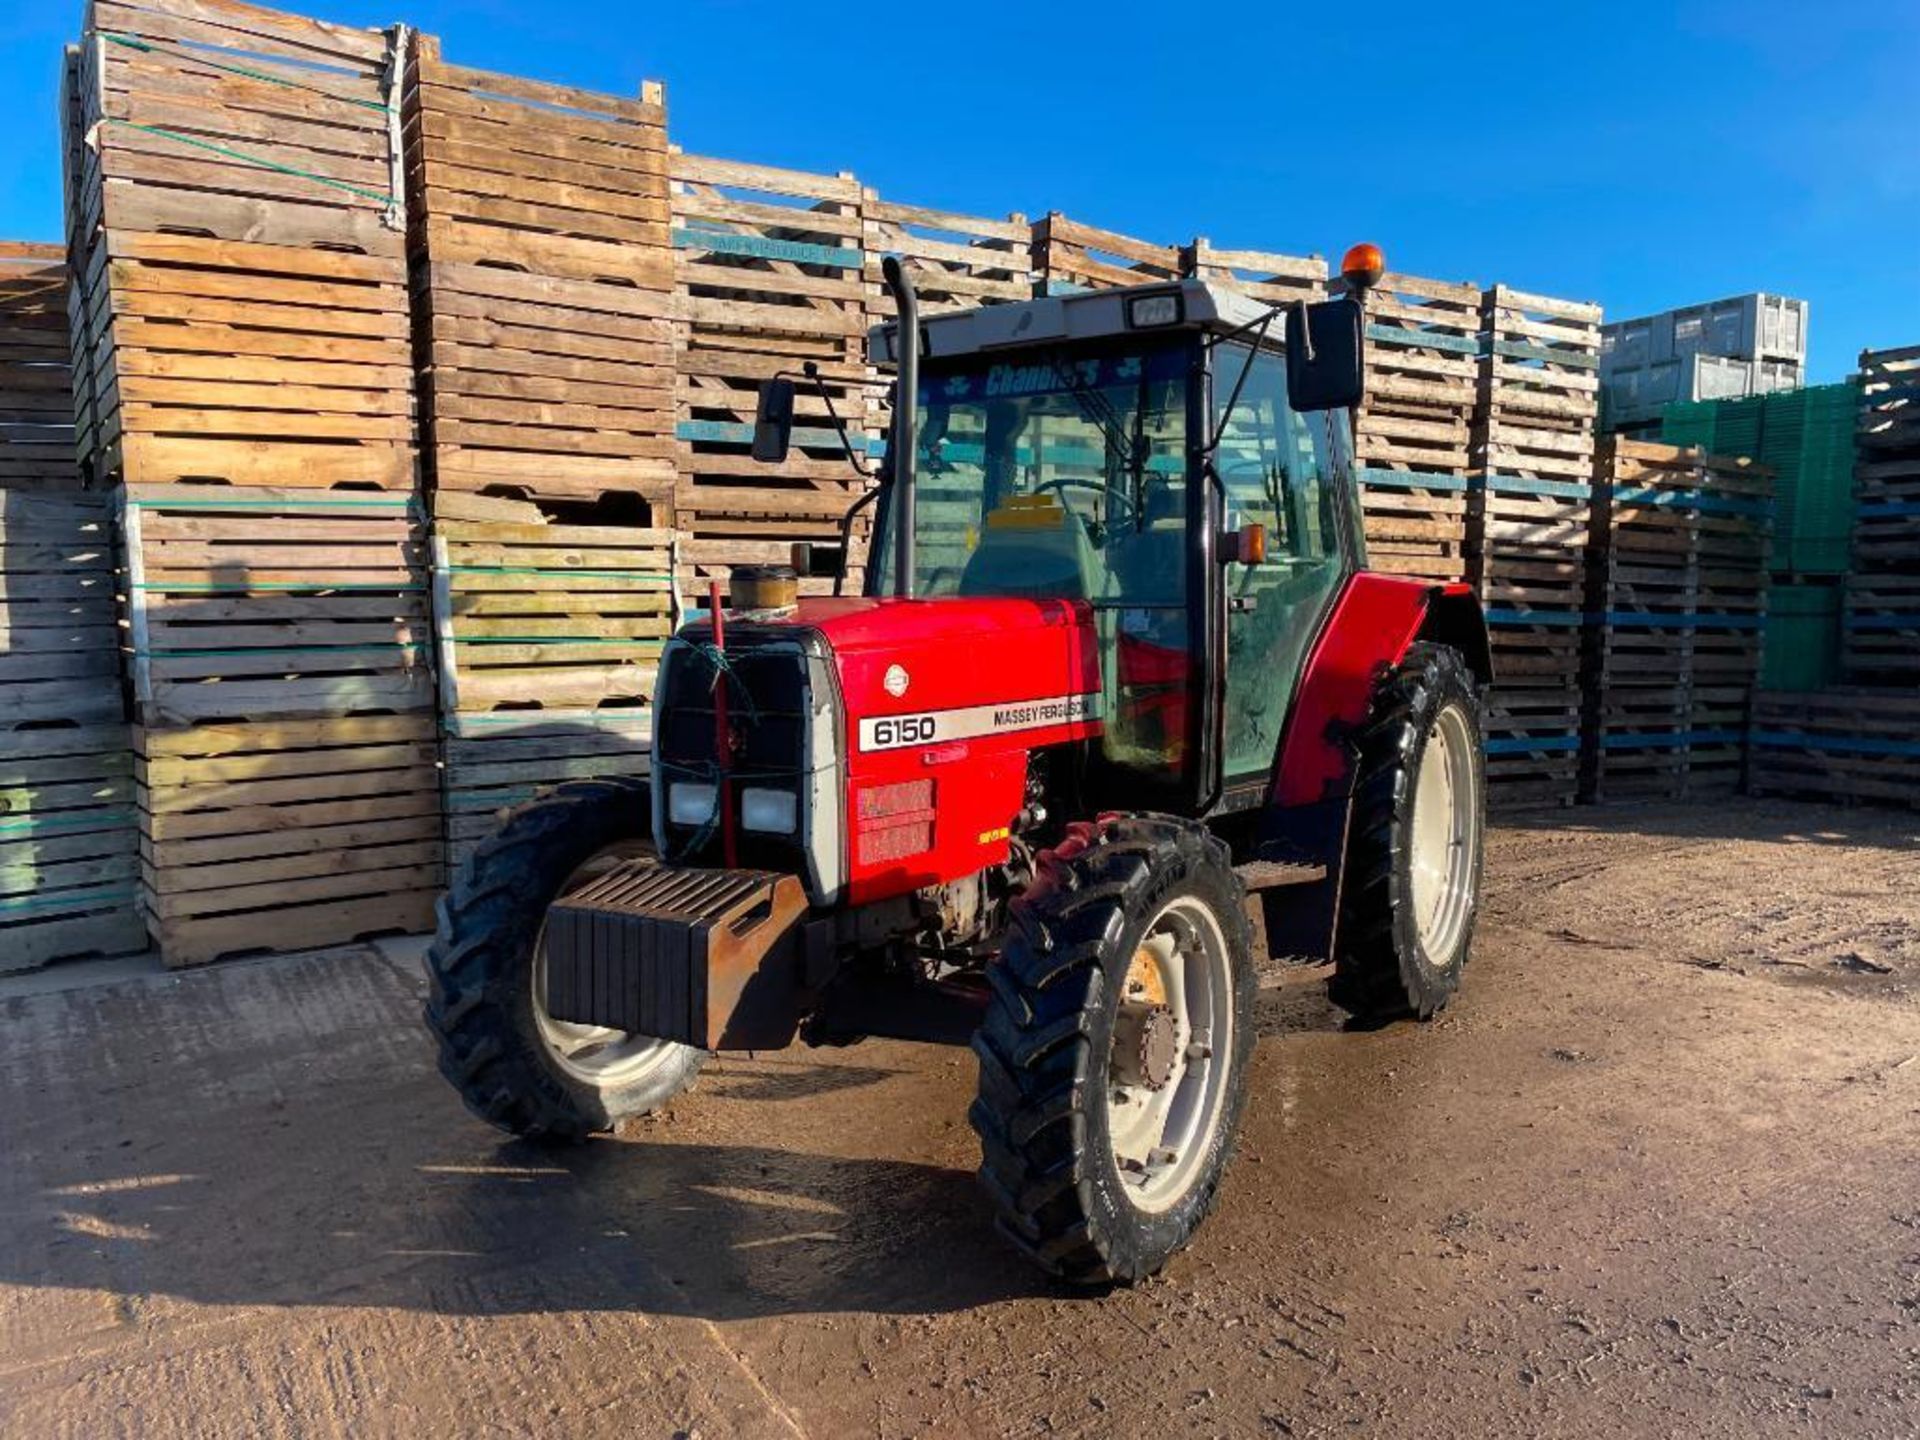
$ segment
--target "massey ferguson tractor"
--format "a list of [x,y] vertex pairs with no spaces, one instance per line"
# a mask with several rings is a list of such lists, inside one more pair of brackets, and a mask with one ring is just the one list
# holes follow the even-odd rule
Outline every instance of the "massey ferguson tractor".
[[[794,568],[735,569],[727,606],[699,610],[663,648],[654,699],[651,779],[569,782],[511,814],[464,865],[440,912],[426,1013],[445,1071],[475,1113],[518,1136],[576,1140],[662,1105],[690,1085],[707,1054],[887,1038],[972,1046],[983,1182],[1006,1236],[1052,1274],[1089,1285],[1141,1279],[1186,1244],[1216,1198],[1244,1103],[1256,1027],[1255,901],[1269,959],[1331,964],[1331,996],[1362,1022],[1434,1015],[1457,989],[1475,925],[1485,820],[1479,695],[1491,677],[1486,626],[1471,590],[1366,571],[1347,411],[1361,401],[1367,291],[1384,269],[1376,248],[1348,253],[1345,297],[1276,308],[1200,279],[1073,294],[922,318],[899,262],[884,265],[900,321],[873,332],[872,360],[897,376],[863,596],[800,598]],[[762,389],[755,454],[783,457],[792,436],[797,376]]]

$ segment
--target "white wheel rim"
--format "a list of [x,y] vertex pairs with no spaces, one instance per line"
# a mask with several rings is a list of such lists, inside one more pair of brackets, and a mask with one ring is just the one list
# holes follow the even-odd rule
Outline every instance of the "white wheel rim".
[[[597,1088],[621,1088],[641,1080],[667,1063],[681,1047],[676,1042],[605,1028],[557,1020],[547,1013],[544,1003],[547,967],[544,920],[535,944],[530,980],[536,1029],[546,1055],[556,1068],[573,1079]],[[565,894],[585,880],[637,854],[651,853],[646,847],[628,843],[597,853],[570,875],[558,893]]]
[[[1141,998],[1163,1002],[1176,1028],[1171,1076],[1158,1088],[1127,1081],[1120,1068],[1117,1052],[1110,1052],[1106,1077],[1106,1114],[1110,1153],[1122,1177],[1127,1196],[1136,1209],[1154,1214],[1173,1207],[1194,1187],[1213,1148],[1224,1110],[1234,1035],[1232,964],[1223,930],[1210,907],[1194,897],[1172,900],[1149,921],[1128,975],[1156,977],[1162,992]],[[1131,986],[1121,999],[1122,1009],[1134,1002]]]
[[1479,808],[1474,790],[1473,734],[1464,710],[1455,703],[1442,708],[1426,740],[1415,784],[1411,822],[1411,901],[1421,945],[1429,961],[1440,967],[1451,963],[1461,943],[1473,909],[1473,863],[1478,845]]

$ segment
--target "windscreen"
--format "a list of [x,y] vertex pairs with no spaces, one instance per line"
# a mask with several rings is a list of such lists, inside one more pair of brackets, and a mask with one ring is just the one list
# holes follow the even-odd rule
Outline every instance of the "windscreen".
[[[1186,398],[1191,352],[1187,342],[1145,348],[1023,352],[1015,359],[979,355],[924,363],[919,389],[915,556],[917,595],[1060,598],[1138,605],[1184,605]],[[876,535],[873,562],[881,567],[882,594],[891,589],[892,540]]]

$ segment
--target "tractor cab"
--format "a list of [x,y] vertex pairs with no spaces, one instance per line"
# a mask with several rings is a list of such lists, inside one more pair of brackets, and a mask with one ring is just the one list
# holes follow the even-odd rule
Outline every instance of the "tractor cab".
[[[1107,786],[1189,814],[1258,805],[1306,651],[1346,579],[1365,563],[1349,477],[1351,446],[1344,402],[1358,397],[1357,307],[1348,301],[1283,310],[1202,280],[1032,299],[1032,301],[925,318],[919,323],[910,468],[895,460],[880,494],[867,593],[945,598],[1061,599],[1089,607],[1098,637]],[[898,326],[873,331],[871,355],[878,365],[899,364]],[[1286,336],[1311,344],[1320,368],[1298,367],[1290,388]],[[1299,396],[1298,376],[1319,384],[1322,396]],[[1305,409],[1327,394],[1344,403]]]

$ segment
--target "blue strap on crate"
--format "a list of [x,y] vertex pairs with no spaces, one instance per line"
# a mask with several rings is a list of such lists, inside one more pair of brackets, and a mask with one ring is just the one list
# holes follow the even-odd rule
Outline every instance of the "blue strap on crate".
[[1905,741],[1863,736],[1807,735],[1784,731],[1755,729],[1749,732],[1750,743],[1768,748],[1801,749],[1833,753],[1913,757],[1920,757],[1920,741]]
[[[753,234],[693,227],[678,227],[671,233],[675,248],[702,250],[715,253],[855,270],[863,265],[862,253],[856,249],[780,239]],[[751,272],[742,271],[743,288],[751,288]],[[806,211],[795,211],[795,225],[804,224]]]

